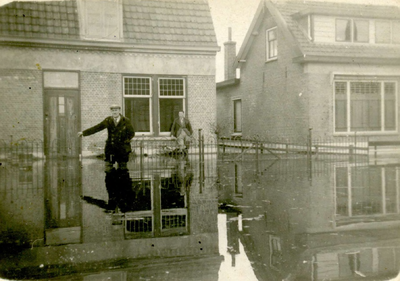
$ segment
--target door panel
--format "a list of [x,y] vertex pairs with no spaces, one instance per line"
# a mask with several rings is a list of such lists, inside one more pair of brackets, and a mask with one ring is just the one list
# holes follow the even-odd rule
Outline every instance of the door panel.
[[45,125],[45,152],[47,157],[56,157],[60,156],[73,157],[78,157],[80,152],[80,141],[77,136],[79,129],[79,94],[78,90],[46,90],[45,93],[44,113]]

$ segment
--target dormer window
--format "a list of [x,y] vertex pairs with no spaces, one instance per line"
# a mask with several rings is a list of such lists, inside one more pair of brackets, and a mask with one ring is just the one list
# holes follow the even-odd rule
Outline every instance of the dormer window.
[[360,19],[336,19],[336,42],[354,42],[369,43],[369,21]]
[[399,21],[377,20],[375,22],[375,43],[380,44],[399,44],[400,42],[400,23]]
[[81,34],[82,38],[92,40],[102,40],[109,41],[120,40],[122,37],[122,6],[119,0],[82,0],[80,3],[81,25]]

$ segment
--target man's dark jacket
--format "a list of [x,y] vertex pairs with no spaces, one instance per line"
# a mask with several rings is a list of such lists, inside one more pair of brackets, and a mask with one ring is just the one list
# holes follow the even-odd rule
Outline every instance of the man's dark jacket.
[[179,117],[177,119],[176,117],[171,128],[171,135],[177,137],[179,136],[181,130],[184,130],[188,136],[191,136],[193,132],[190,122],[187,118],[183,117],[183,121],[182,123]]
[[106,128],[108,132],[108,137],[106,141],[105,152],[106,160],[110,161],[110,156],[113,155],[113,159],[117,162],[122,159],[126,159],[131,151],[131,147],[130,140],[135,136],[135,132],[133,128],[129,119],[121,115],[120,116],[120,120],[117,125],[115,125],[113,117],[110,116],[106,118],[98,124],[90,128],[83,131],[83,136],[86,136],[94,134]]

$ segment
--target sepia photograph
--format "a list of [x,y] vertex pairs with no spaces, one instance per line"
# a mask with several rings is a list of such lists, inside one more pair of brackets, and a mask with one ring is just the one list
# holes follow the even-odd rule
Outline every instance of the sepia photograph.
[[0,0],[0,281],[32,280],[113,281],[400,281],[400,0]]

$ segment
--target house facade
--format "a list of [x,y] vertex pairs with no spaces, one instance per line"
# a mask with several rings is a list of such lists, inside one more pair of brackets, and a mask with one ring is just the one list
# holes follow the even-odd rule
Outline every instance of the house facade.
[[278,1],[262,0],[237,56],[234,42],[229,41],[225,43],[225,52],[233,55],[226,55],[226,69],[240,69],[240,77],[235,77],[235,71],[226,72],[225,81],[217,83],[217,117],[220,134],[227,137],[238,136],[249,138],[253,136],[298,138],[307,136],[310,128],[314,137],[331,138],[356,135],[368,136],[370,140],[397,140],[399,136],[399,112],[400,42],[399,6],[364,5],[323,1]]
[[122,105],[122,113],[130,119],[138,136],[145,138],[168,138],[170,127],[179,110],[183,110],[195,129],[202,129],[206,134],[216,118],[215,54],[219,50],[207,1],[169,0],[165,1],[115,0],[69,0],[44,2],[12,2],[0,8],[0,101],[3,107],[0,125],[1,137],[5,142],[24,139],[44,142],[45,154],[58,153],[69,155],[83,154],[103,149],[106,131],[80,140],[76,138],[77,132],[96,124],[109,115],[109,105],[114,103]]

